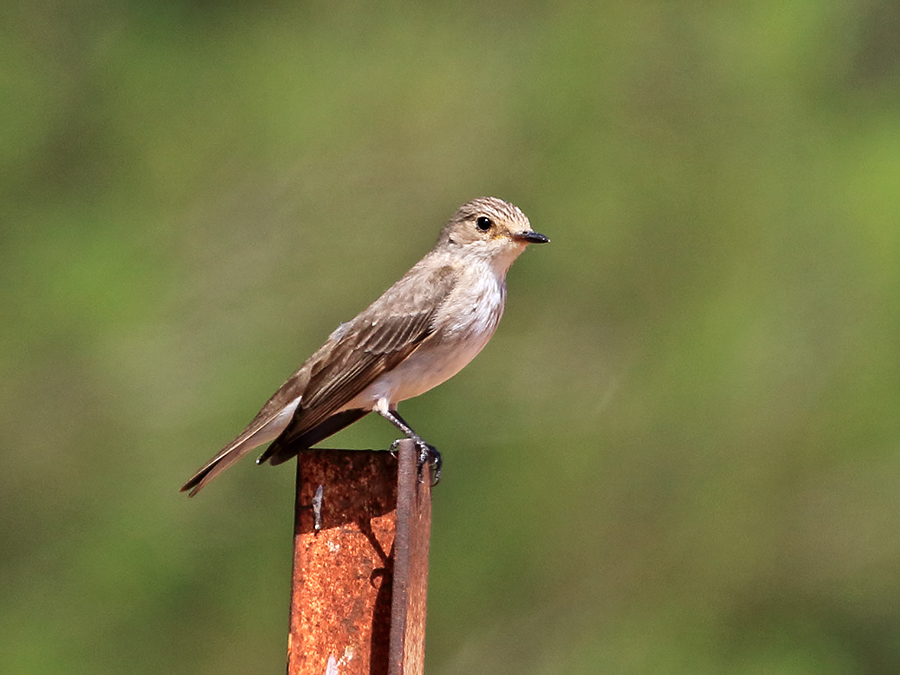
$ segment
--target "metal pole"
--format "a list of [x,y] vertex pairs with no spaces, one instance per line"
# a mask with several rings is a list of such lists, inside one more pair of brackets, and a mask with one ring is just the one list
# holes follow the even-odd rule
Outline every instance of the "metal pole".
[[396,536],[394,546],[394,564],[389,675],[422,675],[424,668],[426,607],[431,515],[431,467],[423,467],[420,474],[415,444],[400,445]]
[[426,585],[430,522],[430,481],[420,482],[415,444],[408,440],[399,444],[399,459],[386,451],[313,450],[299,453],[298,462],[290,632],[288,643],[288,675],[405,675],[423,672]]

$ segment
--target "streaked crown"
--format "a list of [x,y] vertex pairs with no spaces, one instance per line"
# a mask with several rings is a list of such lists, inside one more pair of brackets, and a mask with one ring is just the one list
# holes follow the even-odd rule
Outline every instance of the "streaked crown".
[[512,204],[496,197],[479,197],[462,205],[443,228],[439,240],[439,244],[466,244],[472,242],[503,239],[523,244],[530,243],[524,236],[528,234],[535,234],[531,228],[529,220],[519,208]]

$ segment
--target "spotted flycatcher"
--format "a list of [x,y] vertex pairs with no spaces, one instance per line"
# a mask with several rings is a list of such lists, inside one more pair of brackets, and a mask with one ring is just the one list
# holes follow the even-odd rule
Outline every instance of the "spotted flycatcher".
[[528,218],[515,206],[498,198],[484,197],[463,204],[444,227],[434,248],[360,315],[338,327],[327,340],[271,398],[244,431],[220,451],[180,489],[193,495],[214,477],[252,449],[271,442],[257,462],[282,463],[375,410],[416,442],[422,453],[436,453],[433,447],[425,443],[397,413],[398,402],[420,395],[455,375],[481,351],[496,329],[505,306],[507,270],[528,244],[549,242],[547,237],[532,230]]

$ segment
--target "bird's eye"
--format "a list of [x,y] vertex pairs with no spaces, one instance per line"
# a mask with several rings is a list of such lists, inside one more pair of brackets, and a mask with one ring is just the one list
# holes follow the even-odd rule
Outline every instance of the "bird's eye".
[[490,218],[483,216],[479,216],[476,221],[476,225],[477,229],[483,232],[487,231],[491,228],[493,224]]

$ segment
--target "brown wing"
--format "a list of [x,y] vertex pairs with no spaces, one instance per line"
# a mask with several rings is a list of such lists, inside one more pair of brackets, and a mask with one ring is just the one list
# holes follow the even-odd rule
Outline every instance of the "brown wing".
[[[389,371],[408,358],[433,331],[434,316],[456,282],[457,276],[452,267],[446,266],[424,275],[415,268],[361,314],[342,328],[330,348],[321,350],[315,356],[300,404],[289,425],[260,458],[260,463],[280,454],[286,446],[325,422],[385,372]],[[317,441],[325,438],[317,433]]]
[[[393,368],[405,359],[432,333],[434,315],[456,283],[457,275],[450,265],[429,269],[434,260],[429,254],[368,308],[349,323],[341,326],[271,398],[241,434],[219,452],[181,488],[193,495],[217,475],[252,449],[269,441],[274,433],[280,433],[260,460],[264,460],[294,440],[305,435],[312,445],[362,416],[359,411],[347,412],[329,421],[332,416],[383,373]],[[289,422],[285,416],[292,414]]]

